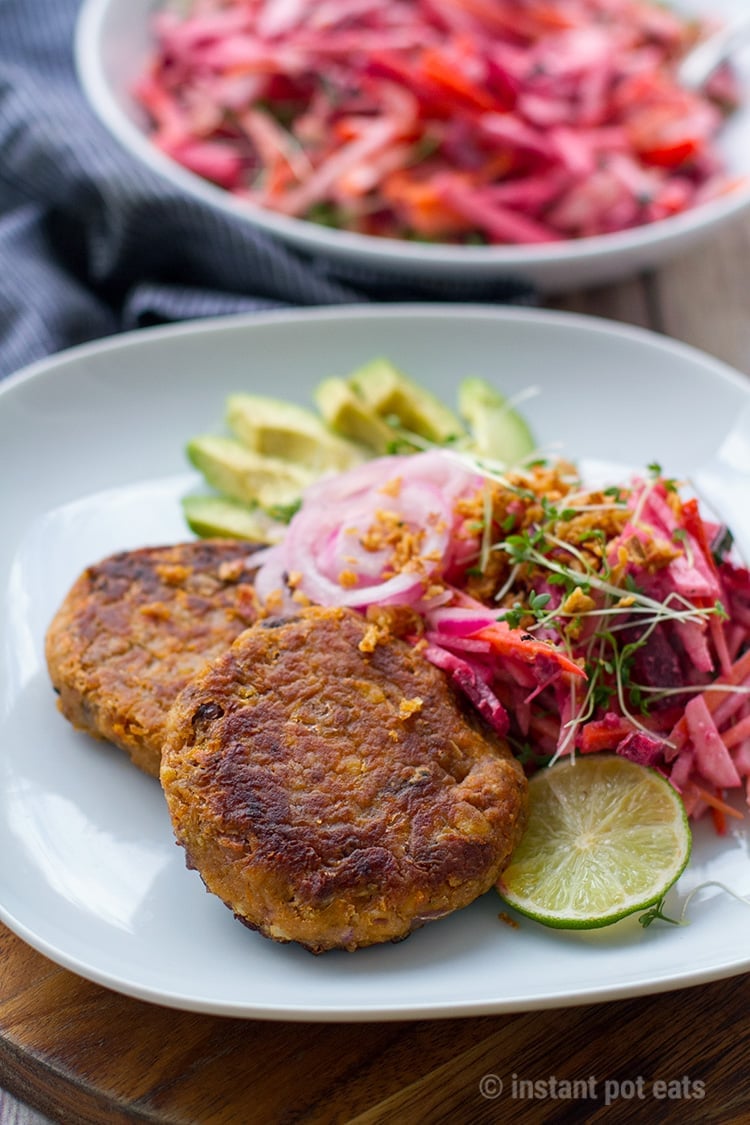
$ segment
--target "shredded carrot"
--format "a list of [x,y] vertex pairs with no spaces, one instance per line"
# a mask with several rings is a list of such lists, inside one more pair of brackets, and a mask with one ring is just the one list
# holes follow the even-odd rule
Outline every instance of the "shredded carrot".
[[743,819],[743,814],[724,801],[718,795],[700,786],[690,782],[689,791],[711,808],[724,815],[736,819]]
[[731,748],[739,744],[747,738],[750,738],[750,715],[735,724],[722,734],[724,744],[727,748]]

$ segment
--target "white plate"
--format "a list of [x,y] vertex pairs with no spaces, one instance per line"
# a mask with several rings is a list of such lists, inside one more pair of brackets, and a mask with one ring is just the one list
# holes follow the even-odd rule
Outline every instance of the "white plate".
[[[389,274],[406,274],[477,281],[507,276],[533,284],[543,291],[564,291],[614,280],[653,266],[693,246],[750,205],[750,48],[736,57],[744,92],[744,104],[724,128],[720,148],[730,175],[745,182],[730,194],[672,218],[624,232],[539,246],[460,247],[384,239],[324,228],[316,224],[278,214],[247,203],[185,169],[154,146],[148,138],[145,119],[131,92],[150,50],[150,21],[154,9],[164,6],[163,0],[82,0],[76,35],[76,65],[85,96],[105,126],[134,157],[180,190],[240,222],[250,222],[303,251],[353,265],[365,265]],[[744,0],[675,0],[674,7],[689,15],[702,14],[725,20],[746,9]]]
[[[470,373],[494,379],[510,394],[534,383],[541,391],[525,407],[542,444],[557,443],[567,455],[642,465],[658,458],[667,473],[684,473],[712,455],[750,395],[748,380],[707,357],[656,336],[599,321],[550,313],[439,306],[380,307],[275,314],[151,330],[75,349],[29,369],[0,387],[0,444],[3,472],[0,525],[0,918],[45,955],[82,975],[128,994],[181,1008],[242,1016],[316,1020],[355,1020],[466,1015],[564,1005],[662,990],[738,973],[750,966],[750,909],[715,890],[700,892],[687,927],[622,925],[590,936],[552,932],[525,920],[517,930],[497,920],[501,905],[493,892],[464,911],[426,927],[401,944],[313,957],[298,947],[276,945],[242,927],[184,866],[182,851],[176,847],[158,783],[135,770],[121,752],[74,732],[58,713],[43,662],[43,632],[79,570],[115,549],[186,539],[177,497],[195,481],[183,458],[184,441],[197,432],[219,426],[225,393],[245,387],[307,401],[316,381],[382,354],[449,397],[458,379]],[[706,878],[720,879],[742,894],[750,892],[747,822],[721,841],[701,826],[691,864],[670,904]]]

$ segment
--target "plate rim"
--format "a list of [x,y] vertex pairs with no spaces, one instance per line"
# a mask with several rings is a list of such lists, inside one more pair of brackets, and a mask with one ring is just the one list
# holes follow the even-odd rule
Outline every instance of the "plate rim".
[[533,323],[576,328],[598,334],[628,339],[713,369],[715,375],[750,394],[750,377],[731,364],[694,345],[651,328],[594,314],[520,305],[483,302],[400,301],[387,303],[345,302],[333,305],[295,306],[189,318],[172,322],[129,329],[75,344],[25,364],[0,380],[0,398],[27,380],[48,374],[55,368],[78,360],[122,349],[137,348],[142,341],[168,339],[185,335],[220,332],[226,328],[263,327],[286,321],[306,321],[408,319],[415,317],[461,319],[465,317],[511,322],[516,319]]
[[742,975],[750,970],[750,954],[741,962],[699,969],[689,974],[675,972],[655,980],[598,986],[584,993],[564,988],[552,995],[519,997],[509,1001],[505,999],[396,1004],[361,1006],[336,1005],[308,1007],[283,1003],[251,1005],[241,1001],[211,1001],[183,995],[169,994],[130,979],[116,978],[112,974],[88,967],[83,972],[80,962],[53,943],[45,941],[22,923],[12,924],[8,919],[16,919],[0,904],[0,920],[17,937],[61,968],[120,995],[175,1010],[207,1015],[275,1022],[344,1023],[396,1022],[404,1020],[468,1018],[578,1007],[654,995],[691,988]]

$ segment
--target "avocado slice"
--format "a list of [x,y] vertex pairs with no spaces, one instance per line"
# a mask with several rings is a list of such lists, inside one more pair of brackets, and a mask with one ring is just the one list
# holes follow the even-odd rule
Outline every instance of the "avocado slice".
[[266,509],[290,504],[296,501],[305,488],[319,475],[291,462],[265,456],[249,449],[235,439],[210,435],[194,437],[188,444],[186,450],[188,458],[214,489],[228,497],[250,505],[257,504]]
[[409,379],[387,359],[379,358],[366,364],[350,374],[347,381],[356,394],[380,417],[397,416],[403,427],[431,442],[442,444],[452,441],[465,434],[465,429],[458,417],[433,393]]
[[383,454],[390,452],[398,437],[398,433],[359,397],[345,379],[332,377],[319,384],[314,395],[316,403],[326,423],[336,432],[363,444],[376,453]]
[[482,456],[511,465],[521,462],[534,451],[536,444],[528,423],[516,410],[509,406],[504,396],[491,384],[483,379],[472,377],[464,380],[459,386],[458,397],[459,411],[468,424],[473,434],[472,451]]
[[253,507],[219,496],[196,494],[182,498],[183,513],[190,529],[200,537],[217,537],[247,540],[256,543],[275,543],[280,541],[286,529],[285,524],[275,519],[260,507]]
[[343,471],[362,460],[362,452],[352,443],[333,433],[317,415],[302,406],[265,396],[243,393],[236,393],[228,397],[226,405],[226,421],[235,436],[250,449],[260,454],[292,461],[320,472],[328,470]]

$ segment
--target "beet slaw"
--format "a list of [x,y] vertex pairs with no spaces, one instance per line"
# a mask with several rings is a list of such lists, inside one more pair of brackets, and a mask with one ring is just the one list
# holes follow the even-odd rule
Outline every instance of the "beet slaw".
[[624,485],[587,490],[569,464],[544,462],[502,473],[455,451],[435,450],[374,460],[309,488],[281,543],[263,552],[256,590],[272,613],[311,603],[348,606],[368,617],[367,643],[373,647],[395,635],[404,637],[443,670],[531,770],[561,756],[611,751],[661,771],[676,786],[693,818],[709,810],[719,833],[726,830],[726,816],[739,816],[726,795],[743,787],[750,803],[750,572],[731,557],[731,535],[702,514],[695,498],[683,498],[676,482],[663,476],[658,465]]
[[154,53],[134,92],[149,118],[151,138],[159,148],[187,168],[260,207],[368,235],[458,243],[531,244],[603,234],[661,220],[732,189],[713,144],[726,112],[737,100],[730,72],[719,72],[704,93],[692,93],[676,83],[676,64],[706,28],[644,0],[372,0],[194,0],[187,10],[165,7],[153,17]]

